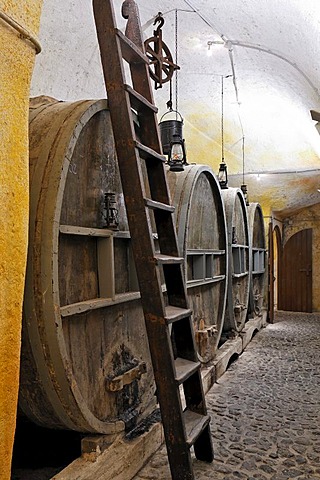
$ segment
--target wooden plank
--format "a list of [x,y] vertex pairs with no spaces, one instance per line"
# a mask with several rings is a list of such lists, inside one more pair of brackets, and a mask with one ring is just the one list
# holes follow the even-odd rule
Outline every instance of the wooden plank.
[[165,156],[160,154],[147,146],[140,143],[141,142],[135,141],[135,145],[138,150],[141,157],[142,158],[146,160],[151,159],[155,159],[163,163],[167,160]]
[[158,264],[181,264],[184,262],[184,258],[182,257],[175,257],[170,255],[160,254],[157,253],[155,256],[155,259]]
[[202,248],[196,249],[187,248],[187,255],[193,255],[208,254],[219,255],[223,255],[225,254],[225,250],[206,249],[200,249]]
[[162,427],[160,423],[156,423],[151,426],[150,430],[137,438],[129,441],[119,436],[100,456],[93,452],[92,454],[85,454],[73,462],[63,470],[51,479],[54,480],[131,480],[160,446],[164,440]]
[[220,282],[226,278],[226,276],[224,275],[218,275],[214,277],[209,279],[195,280],[188,280],[187,283],[187,288],[191,288],[197,286],[206,285],[208,284]]
[[186,410],[183,415],[184,417],[187,436],[187,445],[192,446],[196,440],[203,431],[205,427],[210,423],[210,417],[205,415],[201,415],[195,412],[188,410]]
[[179,357],[175,359],[176,377],[177,382],[181,384],[183,382],[191,375],[197,371],[200,367],[200,362],[193,362]]
[[151,209],[158,209],[164,211],[168,211],[166,212],[172,213],[175,211],[175,207],[174,206],[165,204],[161,202],[156,201],[151,199],[145,198],[145,205]]
[[113,235],[113,231],[106,229],[91,228],[78,226],[66,225],[60,225],[59,229],[60,233],[74,235],[93,236],[109,238]]
[[114,29],[120,41],[121,49],[123,57],[128,63],[142,63],[149,64],[149,60],[147,56],[143,54],[139,48],[127,37],[118,29]]
[[66,305],[60,308],[60,312],[62,317],[66,317],[83,313],[93,310],[107,307],[118,304],[136,300],[140,298],[140,292],[130,292],[116,295],[114,299],[106,298],[98,298],[82,302],[79,302],[74,304]]
[[165,320],[169,323],[175,322],[187,317],[192,313],[191,309],[186,309],[169,305],[168,305],[165,310]]
[[233,273],[232,276],[234,278],[241,278],[247,276],[249,272],[247,271],[248,272],[238,273]]
[[[59,235],[59,273],[58,277],[59,285],[59,289],[60,305],[65,305],[83,302],[99,297],[98,275],[97,262],[97,237],[82,235]],[[90,271],[90,281],[87,280]]]
[[129,95],[131,104],[132,106],[138,113],[143,112],[149,109],[155,113],[159,112],[158,111],[158,108],[153,104],[149,102],[146,98],[133,89],[128,85],[124,84],[124,88]]
[[99,238],[97,245],[98,269],[98,273],[99,293],[101,297],[106,298],[115,299],[115,282],[114,275],[115,271],[114,262],[114,254],[113,241],[112,236],[108,238]]

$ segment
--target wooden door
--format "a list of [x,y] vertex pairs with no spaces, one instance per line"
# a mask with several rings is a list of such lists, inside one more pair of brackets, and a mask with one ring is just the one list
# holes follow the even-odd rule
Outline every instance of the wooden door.
[[297,233],[290,238],[285,245],[283,251],[282,258],[280,288],[278,303],[279,309],[283,310],[305,312],[312,312],[312,229],[306,229]]

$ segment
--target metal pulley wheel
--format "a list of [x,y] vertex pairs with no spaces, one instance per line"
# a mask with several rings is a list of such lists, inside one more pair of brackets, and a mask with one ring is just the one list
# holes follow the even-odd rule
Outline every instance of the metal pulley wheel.
[[158,21],[160,24],[154,32],[154,36],[147,39],[144,44],[146,53],[149,60],[149,69],[151,78],[155,81],[155,89],[162,88],[162,84],[168,82],[172,77],[175,70],[180,69],[178,65],[174,64],[171,53],[167,45],[162,41],[162,32],[161,28],[164,24],[164,20],[161,14],[159,13],[154,22],[155,25]]

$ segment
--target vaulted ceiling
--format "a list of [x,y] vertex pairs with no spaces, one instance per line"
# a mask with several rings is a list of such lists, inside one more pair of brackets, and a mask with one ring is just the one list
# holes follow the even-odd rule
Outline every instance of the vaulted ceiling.
[[[178,0],[137,0],[145,39],[153,36],[155,16],[161,12],[165,21],[163,28],[163,38],[180,67],[177,77],[173,78],[173,103],[184,118],[184,134],[188,150],[188,162],[209,164],[216,172],[221,160],[222,123],[224,128],[224,155],[229,171],[231,185],[238,186],[244,181],[249,185],[250,198],[287,214],[292,210],[320,201],[320,138],[309,110],[320,111],[319,61],[320,55],[320,2],[316,0]],[[81,2],[73,0],[44,0],[40,34],[43,52],[38,56],[32,83],[32,96],[45,94],[64,100],[74,100],[86,98],[103,98],[105,94],[91,1]],[[155,100],[159,110],[159,120],[166,111],[166,103],[169,99],[169,84],[165,83],[162,89],[155,90]],[[119,28],[123,28],[125,23],[120,14],[122,1],[116,0],[114,4]],[[223,123],[222,118],[222,78],[223,82]]]

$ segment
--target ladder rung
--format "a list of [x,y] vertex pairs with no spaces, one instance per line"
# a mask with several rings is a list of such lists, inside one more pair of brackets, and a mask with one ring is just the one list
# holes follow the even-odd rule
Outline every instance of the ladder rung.
[[170,305],[167,305],[165,309],[165,319],[167,323],[168,324],[176,322],[188,317],[192,314],[192,310],[174,306]]
[[176,379],[179,384],[181,384],[186,380],[199,369],[201,365],[200,362],[195,362],[185,359],[179,357],[175,359],[176,377]]
[[154,258],[155,258],[158,264],[181,264],[184,262],[184,258],[182,257],[178,257],[162,254],[155,254]]
[[141,157],[142,158],[146,160],[151,159],[155,159],[165,163],[167,160],[165,156],[142,144],[136,141],[135,143]]
[[131,40],[118,29],[115,29],[116,34],[120,40],[121,50],[123,58],[129,63],[149,63],[149,59]]
[[199,436],[204,430],[210,422],[210,415],[202,415],[187,409],[183,412],[183,416],[185,424],[186,432],[186,444],[190,447],[194,444]]
[[158,112],[158,108],[153,104],[148,101],[147,99],[137,92],[131,87],[128,85],[124,84],[124,88],[128,93],[130,97],[130,101],[133,108],[138,112],[144,112],[148,109],[156,113]]
[[170,205],[169,205],[156,201],[146,198],[144,200],[146,206],[152,209],[157,209],[173,213],[175,211],[175,207]]

